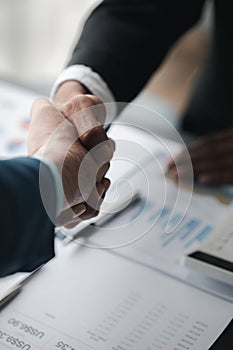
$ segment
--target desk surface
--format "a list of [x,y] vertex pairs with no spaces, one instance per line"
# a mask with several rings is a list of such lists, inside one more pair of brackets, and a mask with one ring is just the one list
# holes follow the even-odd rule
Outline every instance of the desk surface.
[[[73,244],[69,248],[62,250],[56,259],[48,265],[24,287],[19,296],[0,313],[0,345],[13,350],[20,340],[25,349],[63,349],[67,350],[88,349],[141,349],[145,349],[145,341],[148,349],[173,349],[176,342],[194,327],[202,327],[198,330],[206,336],[200,336],[190,349],[205,349],[208,344],[209,347],[231,319],[233,314],[232,304],[203,292],[167,276],[168,270],[164,275],[156,270],[155,261],[147,260],[153,251],[154,256],[159,255],[158,248],[150,241],[150,254],[140,244],[140,240],[119,256],[119,248],[111,254],[102,250],[90,249]],[[112,178],[124,177],[130,170],[129,164],[122,166],[122,159],[118,159],[110,172]],[[152,144],[148,137],[141,140],[139,133],[135,133],[137,143],[144,146],[147,153]],[[124,129],[117,135],[122,139],[129,141],[130,137],[128,130]],[[175,321],[176,332],[173,336],[164,333]],[[190,321],[180,334],[177,330],[187,317]],[[138,165],[144,157],[143,153],[137,153],[135,158]],[[111,131],[116,137],[117,127]],[[25,329],[34,329],[33,334]],[[124,314],[129,311],[128,317],[124,318]],[[171,273],[175,264],[170,265]],[[169,311],[162,316],[165,309]],[[177,345],[177,349],[181,349],[181,345]],[[135,147],[130,148],[135,151]]]
[[[144,266],[130,262],[116,255],[112,252],[82,247],[72,243],[64,249],[62,253],[52,261],[36,276],[27,284],[19,295],[6,308],[1,311],[0,320],[0,339],[1,349],[14,349],[13,339],[18,339],[30,348],[48,350],[63,348],[63,344],[68,344],[64,349],[86,350],[91,349],[101,350],[118,349],[130,350],[155,349],[171,350],[175,348],[181,350],[189,340],[191,350],[208,349],[229,322],[233,313],[233,304],[216,298],[160,273],[149,269]],[[12,343],[8,339],[12,339]]]

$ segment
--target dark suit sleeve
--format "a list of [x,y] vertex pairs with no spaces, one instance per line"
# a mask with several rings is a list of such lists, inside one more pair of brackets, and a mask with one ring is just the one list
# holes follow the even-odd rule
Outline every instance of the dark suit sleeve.
[[131,100],[141,89],[153,72],[159,65],[170,47],[177,39],[199,19],[204,0],[189,1],[185,0],[170,1],[166,0],[105,0],[96,8],[88,19],[85,25],[80,39],[73,53],[73,56],[69,64],[83,64],[90,67],[95,71],[100,74],[107,83],[114,95],[117,101],[126,102]]
[[[45,210],[41,198],[39,184],[39,170],[41,173],[41,177],[44,187],[46,183],[48,194],[48,201],[45,205],[51,208],[55,208],[56,198],[56,194],[52,176],[47,166],[42,164],[38,160],[25,157],[5,161],[0,161],[0,225],[0,277],[20,271],[32,271],[40,265],[46,262],[54,256],[54,227]],[[55,215],[55,210],[51,209],[50,215]]]

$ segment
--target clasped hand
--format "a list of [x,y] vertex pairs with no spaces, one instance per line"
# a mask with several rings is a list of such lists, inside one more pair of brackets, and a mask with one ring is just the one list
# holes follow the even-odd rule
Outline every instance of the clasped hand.
[[70,99],[68,103],[61,105],[57,108],[47,100],[40,99],[34,102],[31,111],[31,124],[29,132],[28,145],[28,152],[29,156],[41,157],[51,161],[55,164],[61,175],[64,193],[64,204],[62,209],[57,217],[56,225],[61,226],[72,227],[78,224],[82,220],[90,218],[98,214],[101,203],[110,184],[110,180],[104,177],[109,168],[109,163],[113,155],[115,147],[114,142],[108,138],[103,127],[103,123],[105,118],[105,111],[104,106],[99,99],[94,96],[88,95],[77,95]]
[[[205,137],[189,146],[188,149],[193,169],[195,179],[199,182],[206,185],[233,185],[233,130],[231,127],[230,129],[224,130]],[[168,165],[170,172],[174,179],[183,174],[184,174],[188,166],[189,159],[187,158],[186,153],[182,152],[172,161]]]

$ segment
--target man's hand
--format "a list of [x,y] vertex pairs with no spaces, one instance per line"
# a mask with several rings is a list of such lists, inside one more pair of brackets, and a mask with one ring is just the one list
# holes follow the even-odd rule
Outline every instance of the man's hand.
[[[68,120],[75,126],[81,143],[87,151],[91,151],[93,157],[99,166],[99,170],[97,176],[97,183],[100,183],[103,179],[110,166],[109,160],[111,159],[112,153],[115,149],[115,145],[113,141],[107,137],[106,133],[103,126],[104,125],[106,113],[104,105],[100,99],[94,95],[90,95],[83,85],[76,81],[67,81],[61,85],[55,95],[54,102],[57,107]],[[88,205],[85,213],[82,217],[83,220],[94,215],[93,209]]]
[[89,93],[89,92],[83,85],[76,81],[66,81],[60,85],[54,97],[54,103],[58,108],[66,103],[74,97],[78,95],[84,95]]
[[100,143],[108,140],[108,138],[103,127],[105,120],[105,115],[106,113],[105,108],[101,100],[97,97],[88,93],[88,91],[79,82],[73,81],[67,81],[62,84],[57,91],[54,99],[54,103],[59,110],[74,124],[78,131],[81,143],[83,144],[86,149],[91,149]]
[[[208,185],[233,185],[233,129],[228,129],[204,138],[200,141],[195,143],[188,147],[193,167],[194,177],[201,183]],[[168,168],[172,177],[177,178],[177,169],[179,174],[184,173],[187,165],[187,156],[185,161],[183,154],[181,153],[176,158],[168,164]]]
[[[31,112],[32,118],[29,132],[28,149],[29,155],[43,157],[52,161],[57,167],[61,173],[65,197],[65,201],[63,210],[59,217],[58,225],[74,226],[82,219],[97,215],[101,201],[110,183],[108,179],[104,178],[104,175],[98,176],[99,172],[99,165],[88,150],[81,144],[78,138],[79,134],[83,132],[82,126],[78,125],[78,133],[72,122],[65,117],[57,108],[45,100],[38,100],[33,104]],[[108,141],[102,145],[109,150],[103,162],[108,164],[113,154],[112,141]],[[94,149],[94,153],[98,154],[98,150]]]

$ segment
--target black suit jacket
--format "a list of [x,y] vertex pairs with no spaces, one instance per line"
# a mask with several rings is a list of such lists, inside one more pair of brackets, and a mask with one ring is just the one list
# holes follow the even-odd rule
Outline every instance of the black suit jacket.
[[[117,101],[127,102],[133,99],[141,89],[153,72],[159,65],[172,45],[179,37],[199,20],[205,0],[179,0],[175,1],[161,0],[104,0],[93,12],[87,21],[80,39],[74,51],[70,64],[83,64],[89,66],[103,77],[112,91]],[[186,112],[184,118],[184,128],[197,133],[206,133],[226,127],[233,126],[232,106],[233,88],[232,90],[233,71],[232,67],[233,57],[232,39],[230,36],[233,28],[232,21],[231,1],[214,0],[215,12],[214,37],[211,51],[202,75],[190,104],[190,108]]]
[[[49,218],[44,208],[40,194],[39,181],[39,169],[45,186],[46,182],[48,193],[48,202],[46,206],[53,208],[55,207],[55,190],[52,177],[49,169],[44,165],[40,166],[40,161],[30,158],[25,157],[8,160],[0,161],[0,233],[0,277],[20,271],[31,271],[46,262],[54,256],[54,227]],[[55,213],[52,208],[53,216]]]

